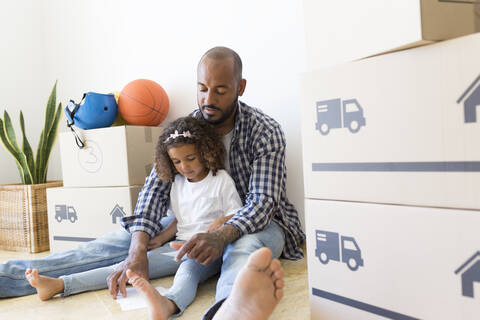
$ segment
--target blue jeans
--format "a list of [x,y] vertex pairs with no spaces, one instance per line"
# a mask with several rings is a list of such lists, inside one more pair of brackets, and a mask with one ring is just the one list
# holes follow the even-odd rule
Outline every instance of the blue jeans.
[[[97,268],[82,272],[61,276],[60,277],[64,282],[64,291],[61,296],[66,296],[83,292],[107,288],[106,277],[116,270],[119,264],[114,264],[108,266]],[[147,252],[149,267],[149,276],[151,279],[174,275],[182,262],[175,262],[173,257],[165,254],[166,253],[174,251],[169,245],[169,243],[163,244],[163,246]],[[110,233],[102,239],[106,238],[110,241],[117,241],[123,238],[121,237],[129,238],[130,234],[123,230],[123,234],[119,232]]]
[[227,298],[231,291],[236,277],[239,272],[246,263],[251,253],[263,247],[269,248],[272,252],[272,258],[279,258],[284,248],[285,240],[285,235],[283,230],[277,223],[272,221],[264,230],[256,233],[244,235],[240,238],[227,246],[223,254],[223,262],[219,279],[217,283],[216,292],[215,303],[204,315],[203,319],[211,319],[226,298]]
[[[216,274],[220,271],[221,263],[222,259],[220,258],[207,266],[202,265],[191,259],[186,259],[176,263],[173,256],[165,255],[165,253],[174,251],[167,243],[160,247],[152,250],[147,253],[149,265],[149,278],[158,278],[175,274],[173,285],[168,291],[165,296],[176,304],[180,311],[173,316],[180,316],[184,311],[193,301],[196,295],[198,285]],[[83,272],[59,277],[64,280],[64,293],[61,295],[66,296],[82,292],[106,288],[106,277],[117,269],[118,264],[95,269]]]
[[[80,245],[75,249],[57,253],[48,256],[37,260],[12,260],[0,265],[0,298],[9,297],[22,296],[36,293],[36,289],[31,286],[25,278],[25,272],[27,268],[37,268],[40,275],[56,278],[67,275],[76,274],[95,269],[111,266],[122,262],[127,256],[131,240],[131,236],[127,231],[120,229],[95,240]],[[76,284],[76,283],[67,279],[66,288],[68,291],[66,295],[84,291],[106,288],[106,280],[107,274],[101,279]],[[178,267],[167,263],[164,271],[161,275],[173,275]],[[161,223],[165,228],[173,219],[168,217],[162,219]],[[153,255],[162,257],[165,255]]]
[[[108,234],[91,242],[80,245],[77,249],[58,253],[36,260],[13,260],[0,265],[0,297],[23,296],[37,292],[25,279],[25,270],[30,267],[39,269],[39,274],[56,278],[60,277],[64,280],[65,288],[64,295],[106,288],[106,277],[114,270],[115,265],[123,261],[127,256],[131,238],[130,234],[122,229]],[[272,251],[273,257],[279,257],[284,248],[285,236],[283,230],[278,224],[272,221],[265,229],[257,233],[244,235],[236,241],[228,245],[222,257],[223,263],[220,277],[218,281],[215,301],[218,305],[229,295],[236,277],[240,270],[246,263],[250,254],[261,247],[267,247]],[[169,256],[161,254],[173,250],[167,245],[148,252],[150,278],[156,278],[174,274],[182,263],[176,262]],[[205,281],[213,271],[208,270],[198,276],[198,282]],[[181,311],[189,304],[179,300],[177,305]],[[188,264],[185,268],[197,268]],[[172,293],[172,297],[179,295]]]
[[199,284],[205,281],[219,272],[220,272],[222,258],[220,256],[219,258],[207,266],[202,265],[191,259],[188,259],[182,262],[175,275],[174,281],[172,286],[165,295],[165,296],[176,304],[180,311],[172,316],[175,317],[180,316],[184,311],[193,301],[196,295],[197,289]]

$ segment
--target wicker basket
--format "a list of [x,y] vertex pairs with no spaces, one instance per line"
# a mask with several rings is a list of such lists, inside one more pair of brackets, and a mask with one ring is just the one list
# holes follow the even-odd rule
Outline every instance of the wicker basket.
[[43,184],[25,185],[0,185],[0,249],[14,251],[21,251],[35,253],[49,250],[49,243],[48,222],[47,209],[46,188],[59,187],[63,185],[62,181],[54,181]]

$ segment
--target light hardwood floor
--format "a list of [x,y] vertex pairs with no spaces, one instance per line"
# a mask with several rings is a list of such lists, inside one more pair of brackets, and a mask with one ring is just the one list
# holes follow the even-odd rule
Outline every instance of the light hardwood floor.
[[[42,302],[34,295],[16,298],[0,299],[0,319],[37,319],[41,320],[72,319],[86,319],[90,320],[103,319],[133,319],[137,320],[148,319],[147,308],[128,311],[122,311],[120,307],[110,296],[106,289],[93,292],[84,293],[64,298],[58,297],[46,302]],[[310,314],[308,296],[308,288],[306,258],[299,261],[280,260],[285,271],[285,281],[286,285],[284,297],[270,319],[275,320],[288,320],[293,319],[297,320],[310,319]],[[197,296],[194,302],[179,319],[200,319],[204,311],[213,303],[217,277],[200,286]],[[30,254],[4,251],[0,251],[0,263],[13,259],[33,259],[45,256],[49,253]],[[156,286],[170,287],[174,277],[169,277],[151,281]]]

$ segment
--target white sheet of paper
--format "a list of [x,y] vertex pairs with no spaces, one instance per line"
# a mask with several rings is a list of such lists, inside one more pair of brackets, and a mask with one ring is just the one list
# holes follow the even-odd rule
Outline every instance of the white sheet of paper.
[[[119,305],[123,311],[132,310],[142,308],[146,308],[147,306],[146,302],[142,295],[135,289],[135,288],[131,287],[126,289],[127,291],[127,295],[128,296],[124,297],[120,294],[118,295],[116,300]],[[164,295],[169,289],[159,286],[155,288],[160,294]]]

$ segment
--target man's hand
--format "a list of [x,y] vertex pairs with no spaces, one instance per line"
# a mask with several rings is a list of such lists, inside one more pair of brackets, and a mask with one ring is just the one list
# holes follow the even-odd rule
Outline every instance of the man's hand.
[[147,244],[149,240],[149,235],[144,232],[133,232],[128,256],[122,263],[118,265],[118,268],[107,277],[107,284],[113,299],[116,299],[119,291],[126,298],[126,285],[128,278],[126,275],[126,271],[130,269],[141,277],[148,280],[149,278],[147,252]]
[[222,229],[209,233],[199,233],[195,235],[183,245],[174,260],[179,262],[186,253],[189,258],[194,259],[200,264],[207,265],[213,262],[221,255],[222,255],[225,248],[228,244],[234,241],[240,236],[240,232],[234,227],[230,225],[220,227]]

